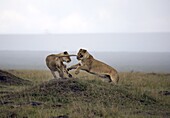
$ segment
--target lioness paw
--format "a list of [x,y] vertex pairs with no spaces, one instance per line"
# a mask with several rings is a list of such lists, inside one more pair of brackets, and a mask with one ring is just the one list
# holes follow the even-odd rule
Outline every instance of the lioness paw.
[[79,71],[75,71],[75,74],[79,74]]
[[68,71],[72,70],[72,68],[67,68],[67,72]]

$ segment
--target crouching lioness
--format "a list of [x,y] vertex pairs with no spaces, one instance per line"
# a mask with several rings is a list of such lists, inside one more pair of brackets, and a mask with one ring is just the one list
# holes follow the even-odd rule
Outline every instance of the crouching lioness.
[[71,60],[70,56],[77,56],[75,55],[69,55],[67,51],[65,51],[65,52],[57,54],[52,54],[47,56],[46,59],[46,64],[48,68],[49,68],[51,72],[54,77],[55,78],[59,78],[59,77],[56,76],[55,72],[56,70],[59,74],[60,78],[66,78],[72,77],[73,76],[69,73],[68,72],[66,68],[66,66],[63,62],[69,63]]
[[81,62],[68,68],[68,71],[72,69],[76,69],[75,72],[75,74],[78,74],[80,70],[84,70],[92,74],[98,75],[100,77],[105,78],[109,78],[110,82],[115,82],[113,83],[117,84],[119,80],[118,72],[115,69],[108,65],[104,63],[93,58],[93,56],[88,53],[87,50],[83,49],[80,49],[77,55],[77,59]]

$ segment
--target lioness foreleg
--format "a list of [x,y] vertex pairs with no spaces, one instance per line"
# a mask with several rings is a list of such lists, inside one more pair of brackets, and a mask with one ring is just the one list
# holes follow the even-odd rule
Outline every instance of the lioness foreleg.
[[72,67],[67,68],[68,72],[69,71],[73,69],[76,69],[79,65],[80,67],[80,63],[79,63],[75,65],[70,66]]
[[67,76],[67,77],[72,78],[72,76],[64,66],[63,70],[64,74],[68,75]]
[[87,66],[83,65],[80,64],[76,69],[75,72],[75,74],[79,74],[80,70],[90,71],[89,70],[89,68]]

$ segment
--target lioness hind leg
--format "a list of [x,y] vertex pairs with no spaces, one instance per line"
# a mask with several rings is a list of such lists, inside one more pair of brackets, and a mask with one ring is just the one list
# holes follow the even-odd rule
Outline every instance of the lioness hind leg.
[[111,75],[106,75],[102,77],[108,80],[108,82],[112,82],[112,80],[110,76]]
[[64,74],[63,71],[60,70],[59,72],[58,70],[60,78],[64,78]]
[[102,79],[109,81],[107,82],[112,82],[112,81],[109,75],[97,75],[102,78],[104,78]]
[[112,74],[110,76],[111,81],[115,84],[118,84],[119,79],[119,75],[116,73]]
[[57,79],[57,77],[54,71],[51,71],[52,74],[55,79]]

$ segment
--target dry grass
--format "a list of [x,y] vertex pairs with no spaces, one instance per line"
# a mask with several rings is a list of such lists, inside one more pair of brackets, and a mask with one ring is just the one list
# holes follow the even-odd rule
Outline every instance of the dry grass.
[[34,117],[48,118],[56,116],[67,116],[71,118],[100,118],[127,117],[131,118],[152,117],[169,117],[170,113],[170,96],[163,93],[166,92],[170,92],[170,74],[144,73],[135,72],[131,73],[120,73],[120,80],[119,85],[116,86],[95,76],[82,72],[78,75],[74,75],[73,70],[72,73],[75,79],[53,81],[47,82],[53,78],[49,71],[39,70],[9,70],[7,71],[21,78],[29,80],[33,82],[33,84],[27,87],[23,86],[4,86],[0,87],[0,91],[7,91],[7,94],[1,94],[0,102],[0,116],[7,117],[12,115],[16,115],[18,117],[23,117],[36,118]]

